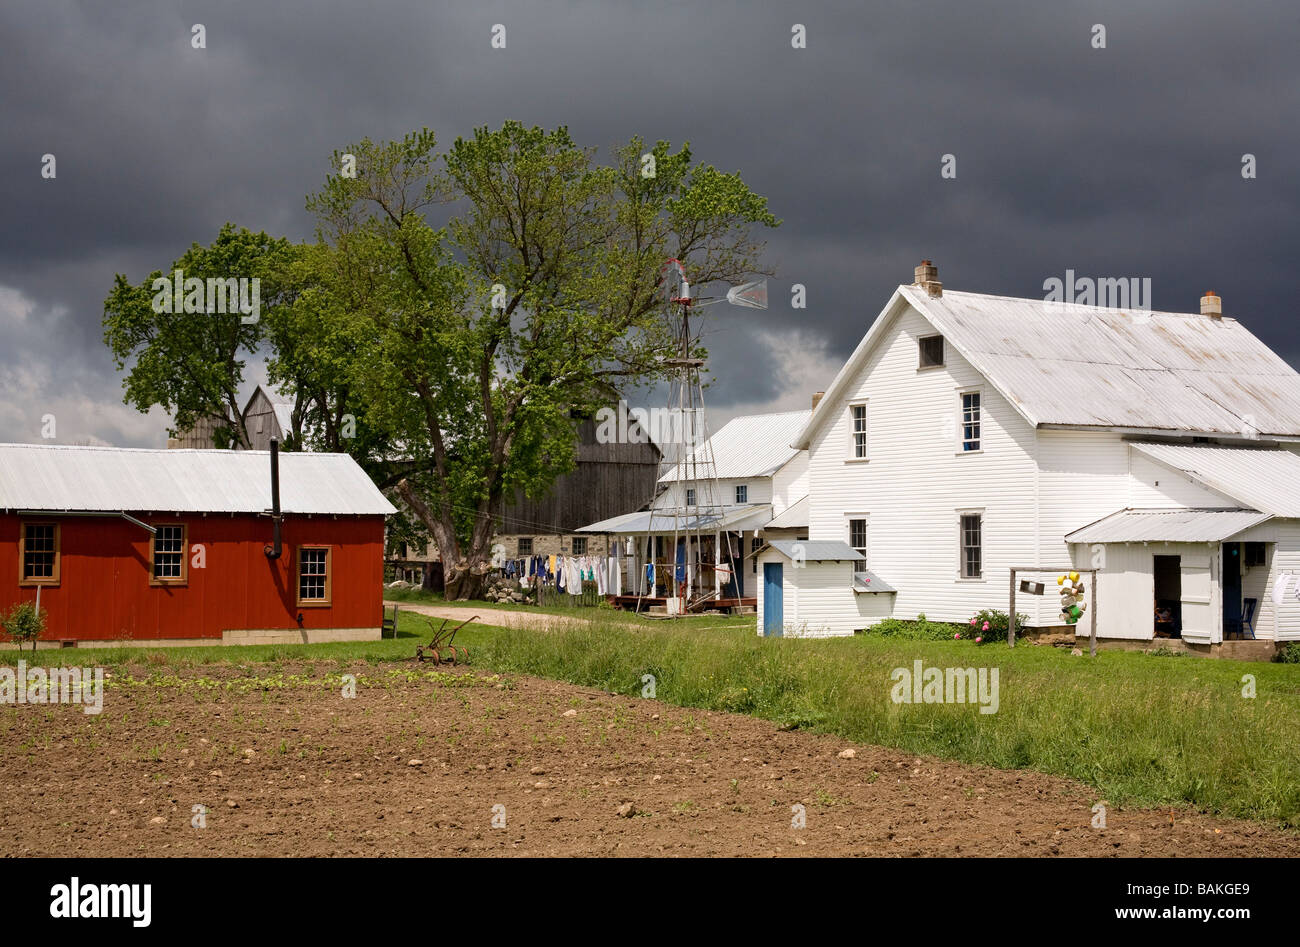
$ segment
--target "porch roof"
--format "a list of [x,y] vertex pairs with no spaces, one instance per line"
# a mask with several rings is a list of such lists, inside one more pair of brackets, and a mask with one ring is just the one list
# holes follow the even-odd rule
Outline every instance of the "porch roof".
[[771,518],[771,504],[747,504],[736,506],[726,506],[711,510],[653,509],[615,516],[580,528],[575,532],[623,535],[666,534],[683,531],[746,530],[759,528]]
[[1241,531],[1271,518],[1271,514],[1254,510],[1236,509],[1136,509],[1126,508],[1065,535],[1065,541],[1073,543],[1166,542],[1217,542],[1225,540]]

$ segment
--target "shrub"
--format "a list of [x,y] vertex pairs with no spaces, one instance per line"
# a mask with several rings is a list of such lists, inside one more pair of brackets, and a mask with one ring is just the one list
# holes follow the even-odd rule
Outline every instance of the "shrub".
[[43,635],[46,628],[46,612],[38,610],[32,602],[23,602],[16,605],[0,619],[0,626],[9,637],[17,642],[21,652],[23,642],[31,641],[33,654],[36,649],[36,641]]
[[1289,642],[1281,648],[1276,656],[1275,660],[1281,663],[1300,664],[1300,642]]
[[[962,630],[962,637],[973,639],[978,636],[986,643],[992,641],[1006,641],[1008,637],[1009,617],[1007,613],[992,609],[985,609],[976,613]],[[1023,628],[1029,617],[1022,613],[1017,613],[1017,628]]]
[[946,622],[929,621],[922,613],[915,621],[892,618],[885,619],[870,628],[867,633],[887,638],[906,640],[952,640],[954,636],[962,631],[962,626]]

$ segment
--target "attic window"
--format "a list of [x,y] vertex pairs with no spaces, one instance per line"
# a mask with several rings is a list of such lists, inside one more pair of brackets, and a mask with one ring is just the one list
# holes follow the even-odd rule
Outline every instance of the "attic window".
[[919,338],[919,368],[941,367],[944,363],[944,340],[941,335]]

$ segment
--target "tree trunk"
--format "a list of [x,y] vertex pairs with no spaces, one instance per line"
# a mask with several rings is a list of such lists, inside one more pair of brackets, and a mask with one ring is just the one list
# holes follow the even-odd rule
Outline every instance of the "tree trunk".
[[399,495],[430,532],[437,546],[443,570],[444,586],[444,597],[449,600],[467,600],[480,597],[486,584],[485,576],[490,567],[490,547],[491,531],[489,519],[486,530],[476,523],[469,549],[463,551],[450,524],[435,516],[423,499],[417,495],[408,480],[404,478],[395,486]]

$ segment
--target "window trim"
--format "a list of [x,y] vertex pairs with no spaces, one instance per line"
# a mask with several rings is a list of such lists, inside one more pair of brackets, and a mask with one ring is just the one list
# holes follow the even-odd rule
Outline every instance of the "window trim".
[[[61,585],[61,524],[56,521],[33,519],[35,520],[20,520],[18,556],[19,587],[56,586]],[[25,573],[25,558],[28,526],[52,526],[54,531],[54,557],[51,577],[27,577]]]
[[[849,449],[846,463],[867,463],[870,459],[870,426],[869,399],[864,398],[850,401],[847,406],[849,439],[848,444]],[[857,452],[857,437],[856,420],[854,412],[860,406],[863,410],[862,419],[863,453],[859,456]]]
[[[981,386],[956,389],[956,413],[957,419],[956,442],[956,454],[961,455],[979,454],[983,452],[983,418],[984,414],[983,393]],[[978,395],[979,403],[978,409],[979,419],[975,423],[978,429],[977,437],[973,440],[978,446],[972,449],[966,449],[965,424],[965,398],[969,395]]]
[[[298,607],[332,607],[332,546],[320,544],[305,544],[298,546],[295,558],[295,599]],[[302,599],[302,582],[303,552],[322,550],[326,553],[325,564],[325,570],[324,599]]]
[[[973,583],[980,583],[987,582],[987,567],[986,558],[984,554],[986,549],[984,523],[986,510],[982,508],[956,509],[957,553],[957,561],[956,578],[958,582]],[[963,521],[968,516],[977,517],[979,521],[980,535],[979,549],[980,557],[980,574],[976,576],[969,576],[965,574],[966,557],[966,550]]]
[[184,586],[188,584],[188,563],[189,559],[188,524],[171,522],[152,524],[157,530],[167,527],[179,527],[181,531],[181,542],[180,561],[181,573],[179,578],[160,578],[156,575],[157,533],[151,536],[149,542],[149,585],[154,587],[171,586]]
[[[942,333],[926,336],[918,336],[917,342],[918,346],[918,356],[917,371],[929,371],[944,368],[946,364],[946,342]],[[937,338],[940,342],[940,361],[930,364],[925,364],[924,360],[925,342]]]

